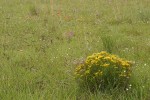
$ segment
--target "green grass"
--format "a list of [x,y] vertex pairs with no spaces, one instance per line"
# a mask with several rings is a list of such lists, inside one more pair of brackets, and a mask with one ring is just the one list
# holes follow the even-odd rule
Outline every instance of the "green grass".
[[[150,73],[149,75],[150,68],[150,4],[149,0],[62,0],[62,3],[58,0],[54,0],[53,7],[54,7],[53,16],[51,13],[51,9],[50,0],[0,0],[0,100],[150,100]],[[126,91],[120,92],[116,89],[103,92],[99,91],[95,93],[91,93],[87,90],[86,92],[81,92],[73,76],[73,69],[88,56],[95,52],[99,52],[105,50],[121,57],[135,62],[131,82],[132,88]],[[74,36],[68,36],[70,32],[74,33]],[[61,14],[59,12],[61,8]]]

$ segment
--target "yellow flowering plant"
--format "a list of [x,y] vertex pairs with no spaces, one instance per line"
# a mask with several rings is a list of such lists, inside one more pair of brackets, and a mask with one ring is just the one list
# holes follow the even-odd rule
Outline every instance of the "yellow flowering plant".
[[83,85],[87,87],[92,90],[94,90],[98,88],[103,89],[105,89],[111,87],[113,88],[118,87],[124,87],[128,85],[128,82],[130,78],[131,74],[132,63],[131,62],[124,59],[118,57],[118,56],[111,54],[108,53],[104,51],[103,51],[99,53],[95,53],[92,55],[87,57],[87,58],[84,63],[83,63],[76,67],[75,72],[75,77],[80,86],[84,87],[83,86]]

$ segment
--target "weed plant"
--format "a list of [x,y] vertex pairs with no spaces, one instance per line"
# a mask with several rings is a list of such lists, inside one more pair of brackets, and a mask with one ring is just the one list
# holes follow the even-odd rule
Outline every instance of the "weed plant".
[[123,87],[124,89],[128,86],[129,82],[128,84],[131,74],[131,70],[132,66],[131,62],[128,61],[120,58],[118,56],[110,54],[104,51],[103,51],[99,53],[95,53],[92,55],[87,57],[87,58],[84,63],[78,66],[75,71],[75,76],[77,80],[77,82],[80,86],[81,87],[86,87],[93,91],[94,91],[99,88],[104,90],[110,88],[116,88]]

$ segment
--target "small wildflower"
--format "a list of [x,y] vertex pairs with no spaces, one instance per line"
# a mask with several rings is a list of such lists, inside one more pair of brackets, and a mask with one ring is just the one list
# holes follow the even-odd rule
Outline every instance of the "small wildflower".
[[126,88],[126,92],[127,91],[130,89]]

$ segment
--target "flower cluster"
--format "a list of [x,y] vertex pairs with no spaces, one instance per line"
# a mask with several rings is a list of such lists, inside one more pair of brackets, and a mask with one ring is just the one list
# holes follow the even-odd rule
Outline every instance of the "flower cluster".
[[87,85],[91,87],[90,88],[94,86],[108,87],[111,83],[111,86],[125,85],[126,83],[126,86],[131,74],[132,63],[131,62],[124,59],[118,57],[118,56],[110,54],[104,51],[103,51],[99,53],[95,53],[92,55],[87,57],[87,58],[84,63],[78,66],[77,67],[75,71],[75,76],[79,84],[89,84]]

